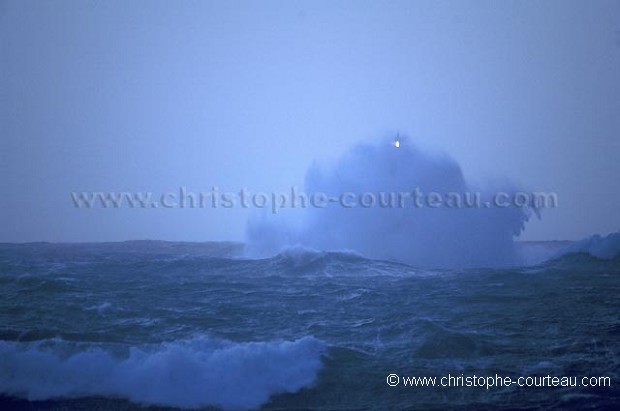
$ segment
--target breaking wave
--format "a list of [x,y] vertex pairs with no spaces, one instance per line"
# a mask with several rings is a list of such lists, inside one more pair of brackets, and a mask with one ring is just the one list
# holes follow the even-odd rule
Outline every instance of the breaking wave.
[[154,345],[132,346],[71,342],[58,339],[52,339],[29,342],[0,341],[0,393],[35,400],[64,397],[111,396],[125,398],[138,403],[190,408],[209,406],[218,406],[227,409],[241,409],[256,408],[268,401],[271,395],[281,393],[292,393],[313,384],[321,367],[321,356],[326,347],[324,343],[312,337],[306,337],[293,341],[236,343],[205,338],[197,338]]

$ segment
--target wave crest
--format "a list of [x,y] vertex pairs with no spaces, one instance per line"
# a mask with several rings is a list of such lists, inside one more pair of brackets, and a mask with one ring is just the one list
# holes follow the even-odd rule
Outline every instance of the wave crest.
[[587,254],[593,257],[604,260],[612,260],[620,256],[620,232],[615,232],[603,237],[596,235],[586,238],[575,243],[563,250],[557,257],[562,257],[571,254],[576,254],[580,253]]
[[107,346],[91,343],[75,343],[57,339],[32,342],[18,342],[0,341],[0,393],[35,400],[63,397],[79,397],[105,395],[118,396],[138,403],[190,408],[217,406],[225,408],[244,409],[261,407],[273,394],[295,392],[314,383],[321,364],[321,356],[325,350],[325,344],[313,337],[305,337],[294,341],[237,343],[200,338],[137,347]]

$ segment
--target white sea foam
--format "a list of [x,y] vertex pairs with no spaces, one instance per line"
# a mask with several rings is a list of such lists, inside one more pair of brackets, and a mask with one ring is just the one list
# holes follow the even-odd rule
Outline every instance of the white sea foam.
[[103,302],[103,303],[96,305],[88,307],[84,310],[89,311],[96,311],[100,314],[102,314],[112,308],[112,304],[108,302]]
[[325,344],[311,336],[294,341],[237,343],[200,338],[136,347],[121,347],[122,355],[116,347],[85,343],[79,344],[56,339],[28,343],[0,341],[0,393],[35,400],[40,400],[60,397],[111,396],[126,398],[136,403],[192,408],[211,405],[231,409],[256,408],[268,401],[271,395],[279,393],[291,393],[313,384],[321,365],[321,355],[325,349]]

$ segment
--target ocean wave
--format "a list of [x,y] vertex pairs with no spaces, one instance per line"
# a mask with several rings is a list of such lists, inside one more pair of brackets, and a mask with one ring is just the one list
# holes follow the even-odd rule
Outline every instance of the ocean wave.
[[297,245],[297,246],[284,247],[274,258],[276,261],[285,262],[294,266],[297,267],[311,266],[317,263],[344,262],[356,263],[367,259],[352,250],[325,251]]
[[29,342],[0,341],[0,393],[30,400],[41,400],[63,397],[110,396],[125,398],[137,403],[185,408],[216,406],[228,409],[247,409],[261,407],[273,394],[294,392],[313,384],[322,365],[321,357],[326,347],[324,343],[310,336],[293,341],[235,343],[201,337],[192,339],[135,347],[71,342],[59,339],[52,339]]
[[611,260],[620,257],[620,232],[615,232],[603,237],[599,235],[594,235],[579,241],[562,250],[555,258],[559,258],[571,254],[587,254],[593,257],[604,260]]

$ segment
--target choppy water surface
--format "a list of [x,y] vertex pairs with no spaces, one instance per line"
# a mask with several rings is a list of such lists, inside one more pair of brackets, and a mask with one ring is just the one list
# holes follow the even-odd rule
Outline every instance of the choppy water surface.
[[[293,249],[269,259],[243,259],[234,244],[132,242],[124,243],[71,245],[29,244],[0,246],[0,387],[3,409],[141,409],[143,405],[179,408],[220,407],[238,409],[480,409],[611,409],[620,402],[618,375],[620,368],[620,259],[601,260],[579,252],[532,267],[507,269],[429,270],[342,253],[330,253]],[[392,373],[402,376],[495,376],[523,377],[536,376],[610,376],[612,387],[450,387],[389,387],[385,378]]]

